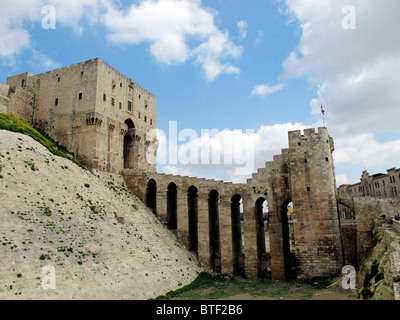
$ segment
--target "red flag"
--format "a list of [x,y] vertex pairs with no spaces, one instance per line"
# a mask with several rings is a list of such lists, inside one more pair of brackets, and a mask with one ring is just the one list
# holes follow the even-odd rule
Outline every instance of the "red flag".
[[324,111],[322,104],[321,106],[321,110],[322,114],[325,114],[325,109]]

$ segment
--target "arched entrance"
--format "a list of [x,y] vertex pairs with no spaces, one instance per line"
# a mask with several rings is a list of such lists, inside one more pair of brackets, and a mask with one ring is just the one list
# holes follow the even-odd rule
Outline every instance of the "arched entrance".
[[359,263],[357,245],[357,222],[354,207],[350,207],[346,204],[339,201],[337,203],[339,221],[340,225],[341,233],[341,238],[344,263],[346,265],[351,265],[357,268],[359,267]]
[[189,188],[187,197],[188,205],[188,224],[189,228],[188,241],[188,245],[189,251],[195,252],[197,255],[198,251],[198,191],[196,187],[193,186]]
[[221,248],[220,237],[219,214],[219,193],[214,190],[209,193],[208,205],[209,209],[209,230],[210,252],[210,265],[213,270],[217,272],[221,272]]
[[177,228],[177,187],[175,183],[170,183],[168,187],[167,196],[167,225],[168,229],[172,230],[176,230]]
[[265,278],[269,276],[269,265],[270,261],[269,256],[266,249],[265,225],[267,220],[267,202],[265,198],[260,198],[256,201],[255,208],[256,230],[257,247],[258,269],[258,273],[260,278]]
[[232,234],[232,245],[233,261],[233,265],[234,275],[237,276],[244,275],[245,271],[244,258],[243,249],[242,226],[242,211],[241,213],[242,197],[236,194],[232,197],[231,202],[231,212]]
[[152,179],[147,183],[146,194],[146,204],[149,209],[151,209],[155,216],[156,214],[157,216],[157,203],[156,199],[157,195],[157,185],[155,180],[153,179]]
[[137,139],[135,126],[132,120],[128,118],[125,122],[125,123],[128,127],[128,131],[125,135],[124,140],[124,150],[123,154],[124,160],[124,168],[127,169],[134,169],[136,168],[135,161],[135,148]]
[[282,204],[281,217],[282,231],[283,249],[285,272],[285,279],[296,279],[296,266],[295,249],[294,228],[294,224],[293,215],[294,211],[293,204],[291,200],[287,200]]

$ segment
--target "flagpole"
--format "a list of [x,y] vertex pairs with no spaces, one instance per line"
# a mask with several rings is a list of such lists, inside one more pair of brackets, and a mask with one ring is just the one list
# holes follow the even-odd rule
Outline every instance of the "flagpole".
[[323,124],[326,129],[325,118],[325,109],[324,111],[322,104],[321,106],[321,111],[323,120]]

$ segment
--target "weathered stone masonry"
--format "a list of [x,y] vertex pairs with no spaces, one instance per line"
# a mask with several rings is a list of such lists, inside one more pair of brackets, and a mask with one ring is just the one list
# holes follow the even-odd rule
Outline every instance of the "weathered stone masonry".
[[[305,130],[303,135],[299,131],[289,132],[289,149],[283,150],[281,155],[275,156],[272,162],[267,162],[265,168],[259,169],[246,184],[234,184],[218,181],[153,173],[125,170],[123,174],[129,188],[140,197],[169,228],[175,231],[178,238],[189,250],[195,251],[203,264],[225,274],[245,274],[250,277],[257,277],[263,274],[267,262],[262,216],[262,204],[266,199],[269,210],[269,235],[271,262],[271,274],[274,279],[284,279],[292,276],[292,269],[296,268],[298,278],[307,278],[338,273],[343,263],[340,226],[336,203],[336,188],[332,155],[333,141],[329,136],[326,128],[319,128],[317,134],[314,129]],[[293,201],[295,221],[294,235],[295,239],[297,267],[291,263],[286,206]],[[238,198],[243,200],[243,230],[241,230],[238,208]],[[198,246],[193,246],[193,239],[198,242]],[[243,244],[239,241],[243,231]],[[193,196],[196,200],[193,205]]]
[[83,162],[90,168],[119,174],[124,168],[132,168],[153,171],[157,170],[155,165],[150,165],[146,160],[146,153],[148,149],[156,141],[146,141],[147,133],[156,127],[156,97],[100,59],[94,59],[38,75],[26,73],[8,78],[9,94],[10,103],[8,112],[32,124],[64,146],[74,154],[76,158]]
[[[289,132],[289,148],[283,150],[248,180],[245,184],[236,184],[219,181],[160,174],[156,173],[156,166],[145,161],[148,150],[154,153],[158,142],[154,139],[147,141],[147,133],[156,128],[156,97],[101,60],[95,59],[38,75],[27,73],[8,78],[7,86],[2,85],[3,112],[13,114],[39,128],[68,149],[90,168],[113,173],[122,174],[130,190],[138,196],[177,237],[182,244],[195,253],[202,264],[224,274],[233,275],[245,275],[252,278],[263,276],[270,266],[272,279],[301,278],[329,275],[340,272],[343,262],[341,231],[337,210],[335,174],[332,154],[334,146],[326,128]],[[269,254],[266,249],[263,205],[268,202]],[[289,203],[293,204],[293,221],[294,229],[289,237],[287,209]],[[290,241],[295,242],[295,253],[291,252]],[[3,92],[8,90],[8,98]]]

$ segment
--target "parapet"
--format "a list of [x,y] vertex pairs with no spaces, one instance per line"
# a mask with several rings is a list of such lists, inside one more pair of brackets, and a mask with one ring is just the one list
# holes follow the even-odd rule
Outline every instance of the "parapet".
[[304,129],[303,133],[299,130],[291,131],[288,133],[289,139],[289,146],[292,147],[296,145],[300,145],[303,142],[305,142],[317,139],[323,139],[329,141],[330,139],[327,128],[325,127],[319,127],[317,133],[315,128]]

